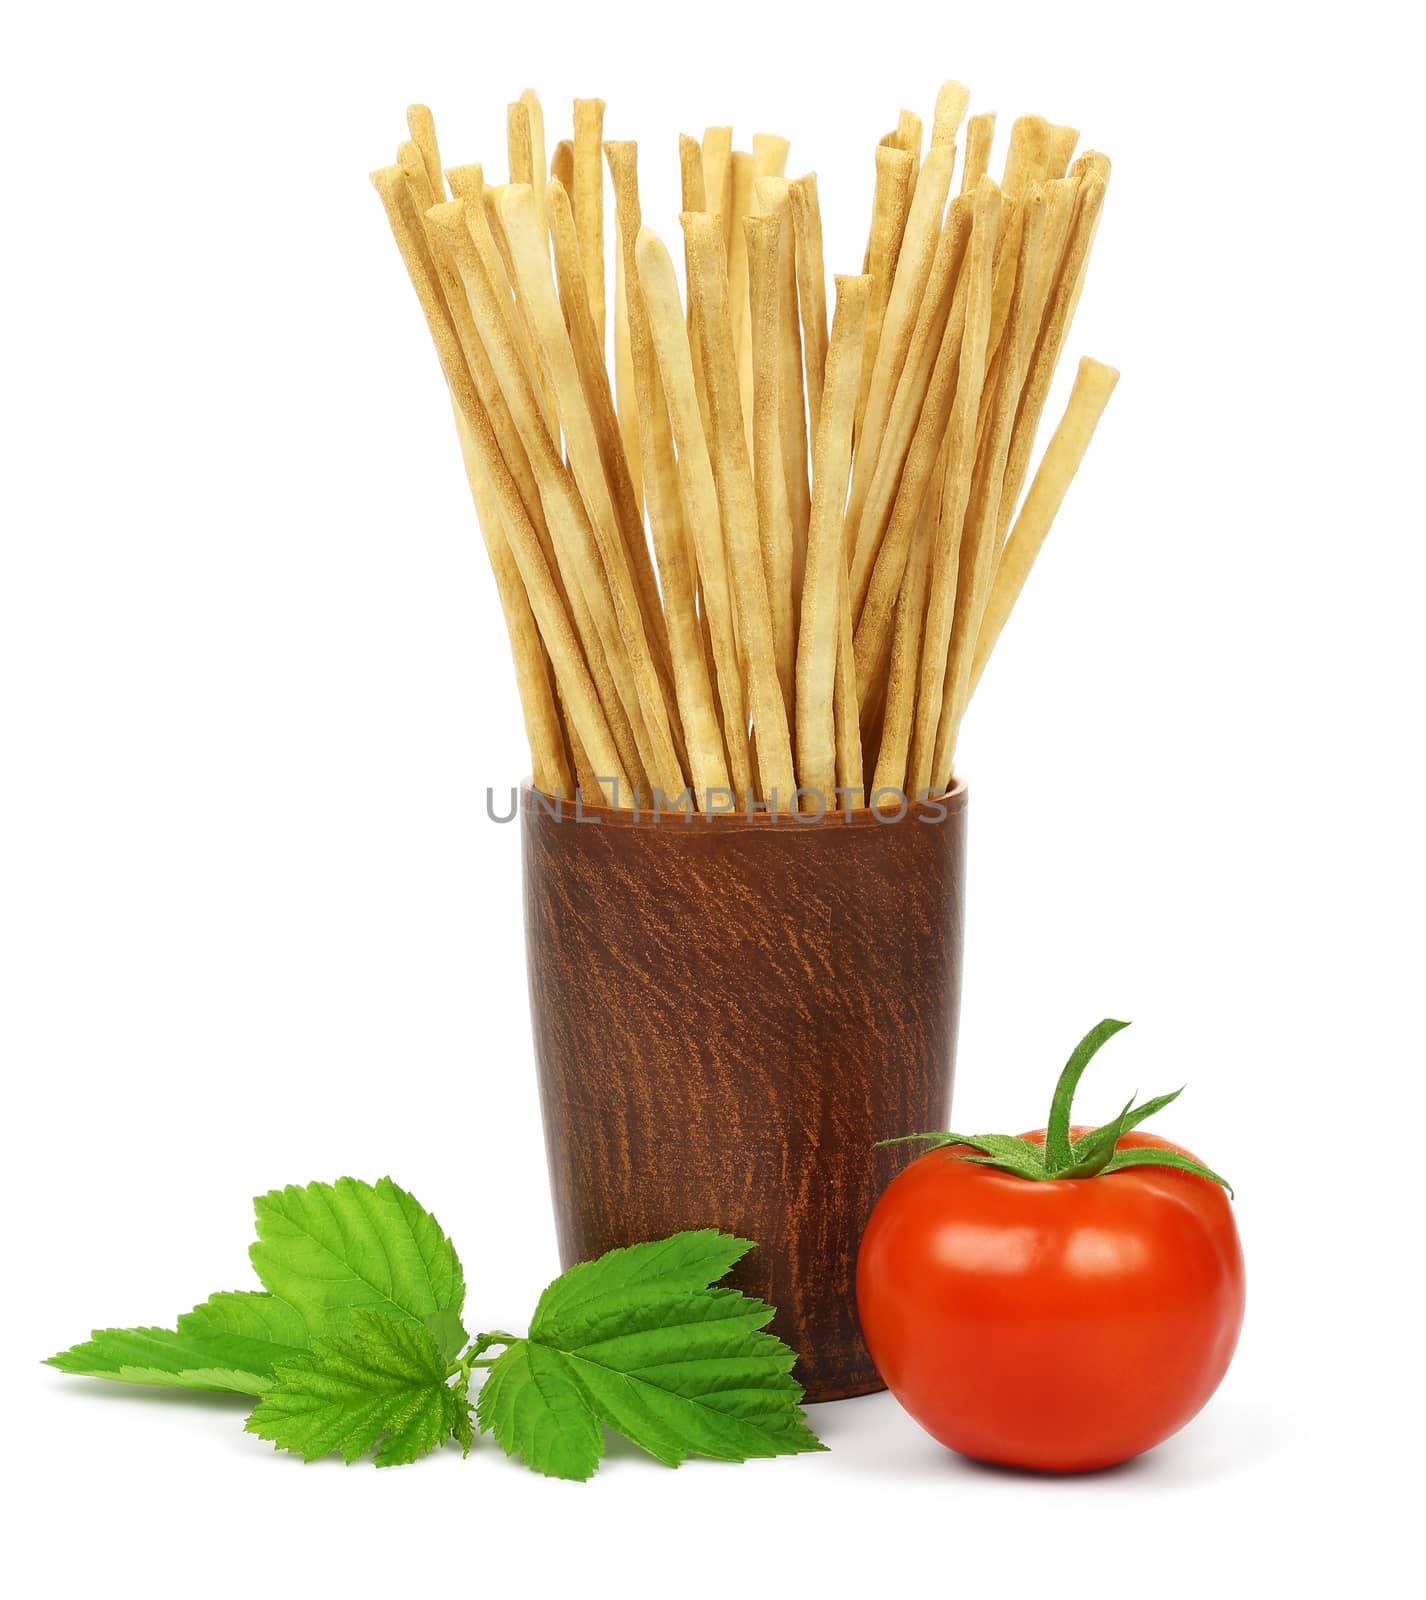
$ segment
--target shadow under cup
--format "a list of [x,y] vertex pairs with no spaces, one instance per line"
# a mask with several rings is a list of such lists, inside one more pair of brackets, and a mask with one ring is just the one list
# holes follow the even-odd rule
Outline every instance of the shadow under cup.
[[879,1139],[948,1126],[961,974],[966,788],[959,784],[939,801],[910,805],[902,817],[866,810],[814,819],[635,813],[561,804],[526,787],[522,797],[525,915],[533,1029],[560,1256],[565,1267],[611,1248],[712,1226],[757,1242],[728,1281],[778,1307],[771,1328],[801,1355],[796,1373],[814,1402],[883,1388],[861,1337],[853,1295],[857,1245],[876,1198],[915,1147],[873,1148]]

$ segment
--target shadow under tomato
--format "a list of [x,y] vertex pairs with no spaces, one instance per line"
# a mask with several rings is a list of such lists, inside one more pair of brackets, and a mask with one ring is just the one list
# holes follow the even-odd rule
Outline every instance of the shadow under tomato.
[[1046,1472],[977,1460],[943,1447],[915,1423],[888,1393],[808,1408],[808,1421],[841,1464],[855,1462],[859,1471],[882,1477],[926,1482],[976,1478],[1024,1484],[1031,1494],[1041,1485],[1063,1489],[1078,1484],[1098,1487],[1099,1492],[1152,1492],[1225,1479],[1292,1448],[1300,1430],[1292,1418],[1226,1397],[1218,1399],[1201,1417],[1151,1451],[1114,1465],[1081,1473]]

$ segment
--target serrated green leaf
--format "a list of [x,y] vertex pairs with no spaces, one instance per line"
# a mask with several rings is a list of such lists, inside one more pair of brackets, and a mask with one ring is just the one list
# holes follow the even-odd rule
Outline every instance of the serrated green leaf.
[[293,1308],[270,1294],[258,1291],[219,1292],[177,1320],[178,1333],[197,1340],[216,1354],[223,1354],[237,1366],[270,1373],[281,1362],[305,1351],[310,1342],[301,1315]]
[[203,1366],[201,1354],[186,1347],[171,1330],[156,1328],[95,1330],[94,1337],[44,1360],[65,1374],[98,1378],[136,1385],[174,1387],[203,1392],[221,1392],[258,1396],[272,1386],[272,1377],[238,1370]]
[[523,1339],[506,1348],[489,1371],[477,1397],[477,1419],[482,1430],[492,1433],[507,1455],[520,1455],[533,1470],[548,1476],[583,1481],[593,1474],[605,1450],[602,1423],[562,1353]]
[[531,1336],[556,1345],[567,1339],[578,1339],[588,1320],[625,1293],[654,1289],[666,1294],[702,1289],[723,1276],[753,1247],[753,1243],[713,1229],[685,1231],[663,1239],[608,1251],[595,1261],[578,1263],[552,1282],[541,1295],[531,1326]]
[[48,1359],[48,1363],[64,1372],[123,1382],[259,1395],[273,1386],[275,1365],[302,1353],[309,1343],[304,1323],[291,1308],[265,1294],[250,1292],[220,1293],[177,1319],[176,1329],[144,1328],[96,1330],[90,1340]]
[[478,1400],[478,1419],[506,1450],[548,1475],[586,1479],[603,1453],[603,1423],[671,1466],[693,1455],[738,1461],[823,1448],[803,1422],[800,1386],[791,1375],[796,1353],[762,1330],[774,1309],[731,1289],[705,1287],[750,1248],[747,1242],[705,1230],[619,1251],[573,1269],[543,1294],[528,1337],[497,1357]]
[[432,1313],[424,1319],[424,1326],[435,1341],[445,1360],[449,1363],[455,1360],[464,1349],[467,1342],[467,1335],[460,1318],[453,1310],[443,1309]]
[[332,1185],[319,1183],[273,1191],[255,1200],[259,1241],[250,1248],[253,1265],[265,1287],[299,1312],[313,1337],[339,1333],[354,1310],[373,1310],[423,1329],[427,1318],[442,1310],[460,1315],[465,1293],[463,1273],[454,1249],[434,1217],[387,1177],[372,1185],[346,1177]]
[[1220,1185],[1232,1196],[1233,1190],[1227,1180],[1200,1162],[1178,1151],[1149,1146],[1117,1150],[1109,1163],[1104,1168],[1100,1176],[1108,1176],[1121,1171],[1138,1168],[1161,1167],[1193,1173]]
[[822,1448],[803,1422],[800,1386],[790,1374],[797,1356],[779,1340],[752,1325],[772,1318],[773,1310],[732,1291],[706,1290],[681,1305],[630,1307],[629,1332],[585,1345],[567,1354],[605,1422],[670,1466],[694,1454],[735,1462]]
[[310,1461],[338,1451],[348,1464],[374,1450],[377,1466],[410,1463],[435,1448],[456,1432],[464,1406],[447,1382],[447,1365],[433,1337],[423,1328],[378,1312],[355,1310],[345,1335],[316,1338],[309,1354],[279,1366],[276,1385],[265,1394],[247,1422],[246,1430]]
[[452,1433],[461,1446],[463,1459],[468,1456],[473,1445],[474,1435],[469,1394],[470,1373],[463,1370],[452,1388],[454,1414],[452,1422]]

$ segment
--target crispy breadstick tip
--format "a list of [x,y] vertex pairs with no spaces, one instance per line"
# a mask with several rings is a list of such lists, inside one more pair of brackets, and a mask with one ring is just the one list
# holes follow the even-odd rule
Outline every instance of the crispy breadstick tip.
[[1109,158],[1101,152],[1091,150],[1086,152],[1076,160],[1070,170],[1071,177],[1082,178],[1090,174],[1095,174],[1107,183],[1111,173],[1112,164]]
[[987,171],[995,131],[996,115],[993,111],[973,116],[968,122],[961,190],[962,195],[972,193],[981,178]]
[[544,217],[544,194],[547,178],[547,169],[543,114],[541,104],[533,88],[522,92],[520,103],[525,107],[528,120],[531,152],[531,164],[532,182],[537,212],[543,223]]
[[958,131],[967,111],[970,99],[970,91],[966,86],[952,79],[943,84],[937,96],[933,120],[931,145],[955,145]]
[[533,163],[529,111],[522,100],[507,104],[507,147],[510,182],[530,185],[533,181]]
[[590,308],[600,349],[604,346],[606,319],[606,297],[604,265],[602,129],[605,104],[601,99],[575,99],[573,111],[573,184],[570,188]]
[[754,133],[752,141],[754,179],[784,175],[791,142],[781,135],[770,133]]
[[817,430],[828,340],[822,229],[816,174],[810,173],[793,181],[790,192],[794,224],[798,301],[802,321],[805,379],[812,437]]
[[574,154],[572,141],[560,140],[556,145],[550,161],[550,172],[551,180],[560,183],[567,193],[573,191]]
[[440,156],[433,116],[429,108],[421,104],[413,104],[407,108],[407,124],[412,139],[420,150],[429,183],[436,198],[445,199]]
[[725,244],[730,225],[727,220],[731,199],[731,181],[732,177],[731,156],[733,128],[729,125],[706,127],[702,145],[702,157],[705,199],[705,209],[725,219]]
[[1065,412],[1051,439],[999,560],[979,631],[971,676],[972,692],[1009,616],[1087,450],[1098,423],[1120,376],[1117,370],[1086,356],[1081,362]]
[[414,140],[407,140],[400,144],[397,151],[398,163],[414,202],[423,210],[445,196],[433,189],[422,152]]
[[923,131],[922,118],[914,111],[904,108],[900,111],[895,137],[899,148],[903,149],[919,162],[921,151]]
[[1079,129],[1065,125],[1055,125],[1051,132],[1049,167],[1047,173],[1048,179],[1059,179],[1065,176],[1079,137]]
[[701,147],[696,139],[686,134],[680,134],[679,142],[682,209],[686,211],[703,210],[705,205],[704,182]]
[[1051,151],[1052,127],[1042,116],[1030,115],[1017,118],[1013,125],[1002,185],[1004,192],[1011,197],[1019,196],[1031,182],[1041,182],[1047,177]]

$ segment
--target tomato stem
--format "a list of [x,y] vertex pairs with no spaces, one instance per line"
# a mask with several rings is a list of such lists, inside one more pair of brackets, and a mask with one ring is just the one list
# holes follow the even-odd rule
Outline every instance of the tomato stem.
[[1071,1054],[1057,1082],[1051,1104],[1044,1148],[1046,1169],[1053,1174],[1067,1169],[1073,1162],[1070,1134],[1072,1103],[1078,1084],[1089,1062],[1107,1040],[1130,1025],[1127,1021],[1104,1019],[1084,1036]]
[[987,1166],[1032,1181],[1094,1178],[1133,1168],[1157,1166],[1190,1172],[1219,1184],[1233,1194],[1231,1185],[1217,1173],[1182,1152],[1154,1147],[1118,1148],[1123,1135],[1174,1101],[1183,1089],[1155,1097],[1137,1106],[1132,1096],[1115,1119],[1074,1140],[1071,1136],[1073,1098],[1087,1065],[1107,1040],[1131,1024],[1106,1018],[1089,1031],[1072,1052],[1056,1083],[1044,1143],[997,1134],[971,1136],[950,1132],[917,1133],[879,1141],[880,1146],[925,1140],[931,1149],[945,1147],[953,1158]]

